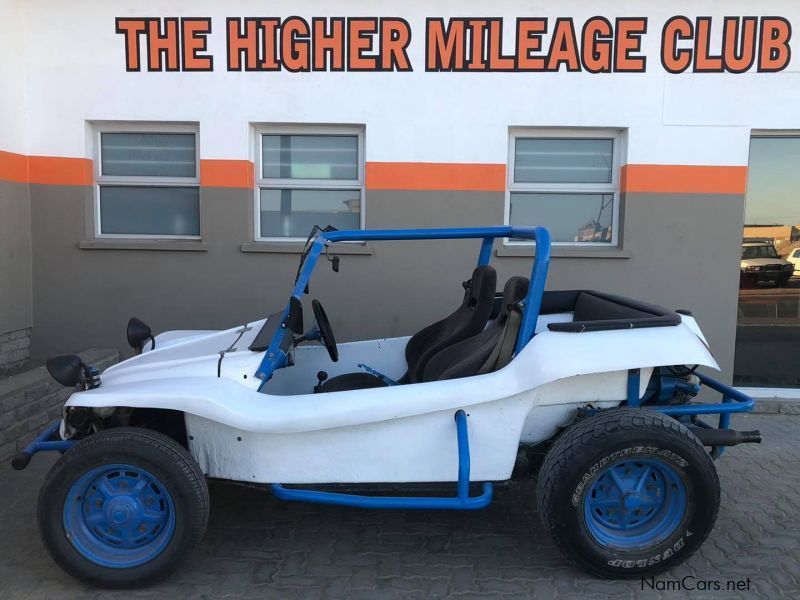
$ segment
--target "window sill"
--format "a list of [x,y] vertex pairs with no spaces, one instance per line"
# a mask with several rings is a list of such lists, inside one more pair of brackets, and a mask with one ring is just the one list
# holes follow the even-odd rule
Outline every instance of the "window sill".
[[167,251],[197,251],[204,252],[208,251],[208,246],[200,240],[150,240],[96,239],[94,240],[87,240],[79,242],[78,247],[85,250],[144,250]]
[[[243,252],[266,253],[293,254],[301,254],[305,246],[304,242],[249,242],[241,245],[239,249]],[[340,243],[329,247],[329,254],[348,255],[369,255],[373,254],[372,248],[368,245],[356,243]]]
[[[551,248],[551,257],[558,258],[595,258],[626,259],[631,258],[631,253],[617,247],[606,248],[602,247],[576,246],[563,246],[553,245]],[[535,246],[531,245],[504,245],[495,250],[496,257],[534,257],[535,253]]]

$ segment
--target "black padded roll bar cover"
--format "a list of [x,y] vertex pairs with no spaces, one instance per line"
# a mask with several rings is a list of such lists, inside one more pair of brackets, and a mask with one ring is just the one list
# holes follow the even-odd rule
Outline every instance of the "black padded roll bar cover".
[[[303,312],[302,303],[296,297],[292,296],[289,302],[289,311],[284,321],[280,321],[284,311],[275,312],[269,316],[248,348],[250,351],[259,352],[265,351],[269,346],[273,337],[280,325],[285,324],[287,329],[294,334],[301,335],[303,332]],[[286,343],[293,341],[292,334],[284,336],[282,342],[281,349],[285,351],[291,346]]]
[[589,290],[574,290],[558,292],[545,292],[542,314],[573,311],[574,315],[572,322],[547,324],[550,331],[577,333],[595,331],[602,331],[670,326],[678,326],[681,322],[681,316],[674,311],[652,304],[620,296]]

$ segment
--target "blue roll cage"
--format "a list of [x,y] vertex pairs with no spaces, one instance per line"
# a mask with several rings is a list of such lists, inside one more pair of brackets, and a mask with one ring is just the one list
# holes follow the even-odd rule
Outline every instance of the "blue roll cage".
[[[518,354],[534,335],[544,291],[550,259],[550,234],[544,227],[493,226],[488,227],[424,229],[370,230],[350,230],[322,232],[314,239],[300,270],[292,295],[295,299],[300,300],[305,291],[319,257],[329,244],[341,242],[361,242],[399,240],[468,239],[483,239],[477,261],[478,266],[489,264],[494,241],[498,238],[530,239],[537,244],[531,274],[529,291],[523,303],[523,315],[515,350]],[[262,381],[259,392],[277,369],[285,367],[289,358],[281,349],[284,336],[288,334],[285,325],[291,302],[291,297],[281,316],[282,326],[277,329],[255,374]]]

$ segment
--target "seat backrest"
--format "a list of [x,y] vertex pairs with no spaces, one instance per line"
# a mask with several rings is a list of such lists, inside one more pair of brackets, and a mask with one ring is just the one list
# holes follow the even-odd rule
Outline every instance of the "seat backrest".
[[516,340],[520,319],[513,320],[515,331],[508,331],[506,327],[510,326],[509,315],[527,295],[529,284],[528,278],[516,276],[509,279],[504,287],[502,307],[499,314],[485,329],[470,338],[441,350],[427,362],[423,376],[423,381],[435,381],[470,376],[494,370],[500,353],[495,351],[509,336]]
[[491,310],[496,287],[496,271],[491,265],[483,265],[475,269],[470,280],[463,283],[465,291],[462,303],[453,313],[441,320],[426,327],[412,336],[407,344],[405,352],[408,369],[406,375],[401,379],[401,383],[416,383],[421,381],[425,366],[430,358],[443,349],[477,334],[485,328]]

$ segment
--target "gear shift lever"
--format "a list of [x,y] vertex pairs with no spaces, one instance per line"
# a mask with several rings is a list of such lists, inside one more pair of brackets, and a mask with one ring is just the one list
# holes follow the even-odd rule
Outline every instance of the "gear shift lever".
[[314,393],[319,393],[324,382],[327,380],[328,376],[327,372],[323,371],[319,371],[317,374],[318,381],[316,386],[314,388]]

